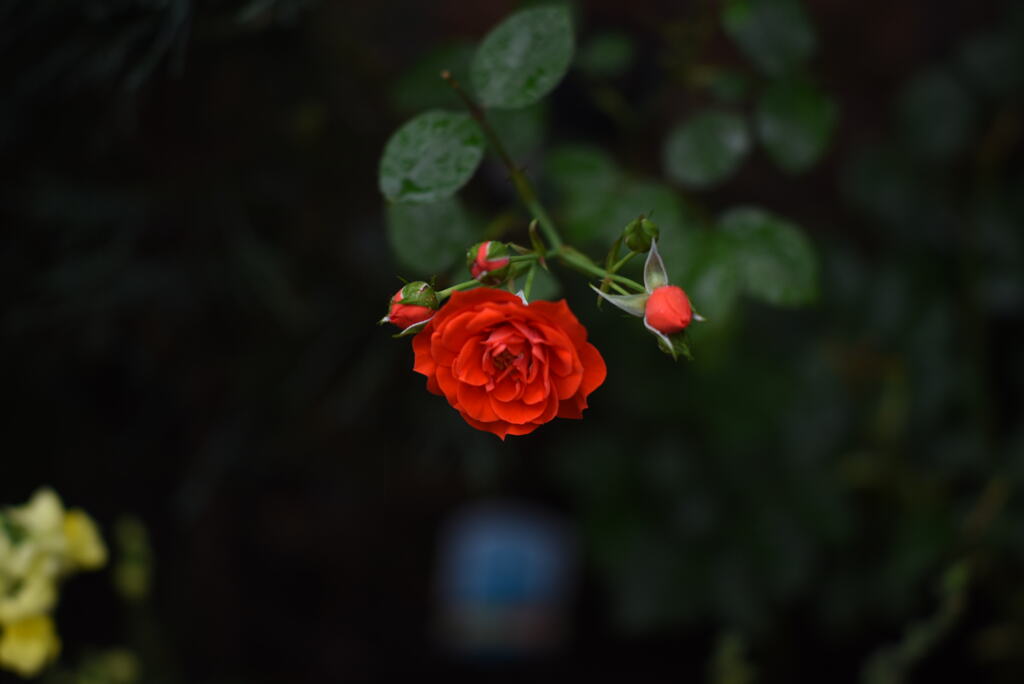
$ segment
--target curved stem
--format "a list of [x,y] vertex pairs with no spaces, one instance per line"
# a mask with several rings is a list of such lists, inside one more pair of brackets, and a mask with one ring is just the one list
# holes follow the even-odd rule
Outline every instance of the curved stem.
[[627,263],[635,256],[639,253],[631,250],[630,252],[623,257],[623,258],[613,265],[611,267],[609,270],[611,273],[615,273],[623,266]]
[[529,301],[532,289],[534,279],[537,268],[537,264],[533,264],[528,271],[524,287],[524,296],[528,302]]
[[454,292],[471,289],[482,284],[476,279],[472,279],[451,286],[443,290],[437,292],[436,295],[439,302],[447,298]]
[[562,240],[552,220],[539,201],[530,181],[520,168],[515,164],[495,131],[488,121],[484,111],[465,91],[449,71],[443,70],[441,76],[453,89],[480,127],[490,145],[506,168],[520,199],[537,221],[546,238],[551,245],[556,248],[562,246]]
[[587,256],[568,246],[562,246],[556,253],[557,258],[565,264],[581,272],[625,285],[634,289],[638,292],[647,292],[644,286],[629,278],[611,272],[598,266]]

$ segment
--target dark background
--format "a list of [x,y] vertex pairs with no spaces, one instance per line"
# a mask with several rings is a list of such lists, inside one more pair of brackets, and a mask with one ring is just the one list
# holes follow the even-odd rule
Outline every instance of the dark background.
[[[937,635],[898,671],[914,682],[942,676],[1012,682],[1024,678],[1024,508],[1014,494],[1024,471],[1021,403],[1024,296],[1024,178],[1021,166],[1024,18],[1013,2],[804,2],[819,37],[812,69],[840,106],[839,124],[823,163],[801,176],[781,173],[758,151],[729,184],[689,199],[714,212],[740,202],[758,204],[800,223],[821,255],[821,297],[813,307],[787,311],[749,302],[712,349],[696,341],[697,362],[675,364],[657,352],[644,332],[594,308],[580,278],[563,273],[564,291],[608,363],[609,375],[582,421],[558,421],[505,443],[471,429],[413,373],[410,345],[374,325],[403,272],[388,246],[376,163],[389,134],[412,114],[395,95],[395,81],[442,42],[480,40],[516,3],[84,0],[77,3],[8,0],[0,5],[0,145],[2,410],[0,502],[18,504],[44,483],[94,515],[107,532],[126,513],[146,524],[153,553],[153,588],[144,602],[124,603],[106,571],[70,580],[57,613],[65,671],[102,649],[127,646],[140,658],[143,682],[384,681],[421,674],[459,681],[584,676],[596,681],[739,681],[708,666],[724,639],[740,638],[759,681],[860,681],[864,664],[919,626]],[[540,660],[469,665],[437,648],[433,587],[439,528],[462,505],[495,497],[530,503],[570,520],[580,539],[581,562],[566,646]],[[631,173],[661,176],[660,145],[669,126],[710,97],[687,82],[687,69],[704,62],[743,68],[744,60],[718,26],[716,2],[579,2],[578,38],[616,29],[634,40],[635,63],[609,84],[635,108],[636,124],[626,127],[602,110],[587,79],[574,70],[549,99],[545,140],[602,144]],[[909,82],[936,67],[951,72],[967,98],[914,109],[900,100]],[[515,206],[500,170],[491,161],[466,193],[481,216]],[[955,141],[939,158],[915,152],[915,135],[953,119]],[[969,581],[941,590],[949,568],[969,567]],[[686,53],[695,33],[704,36],[697,57]]]

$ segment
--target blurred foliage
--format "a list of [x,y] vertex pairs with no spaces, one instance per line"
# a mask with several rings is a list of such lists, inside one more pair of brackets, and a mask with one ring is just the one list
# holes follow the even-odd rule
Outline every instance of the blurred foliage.
[[[428,637],[434,614],[429,582],[435,532],[450,511],[483,495],[527,499],[567,513],[580,535],[585,560],[569,648],[552,662],[514,672],[544,681],[582,674],[600,681],[706,672],[709,681],[799,682],[839,668],[839,681],[1020,680],[1024,671],[1024,507],[1016,494],[1024,477],[1024,338],[1023,12],[1012,2],[877,6],[773,0],[675,4],[580,3],[572,18],[579,47],[561,84],[545,100],[495,120],[568,238],[597,256],[637,213],[650,213],[661,227],[665,264],[709,322],[693,331],[694,364],[677,365],[653,351],[643,327],[591,306],[593,295],[554,269],[544,286],[569,298],[612,371],[584,421],[553,425],[529,439],[502,443],[472,431],[423,389],[406,346],[373,326],[399,276],[463,279],[460,248],[479,239],[524,237],[527,222],[496,159],[486,153],[456,198],[380,207],[377,160],[390,134],[423,110],[459,111],[460,104],[436,74],[446,67],[471,91],[474,48],[513,6],[448,4],[91,0],[77,3],[16,1],[0,9],[0,148],[3,154],[0,326],[9,389],[0,502],[22,501],[44,480],[91,512],[117,543],[109,576],[82,577],[67,586],[57,613],[64,645],[56,681],[255,682],[393,679],[413,672],[477,682],[482,672],[438,657]],[[750,147],[713,186],[691,186],[671,172],[665,156],[673,131],[712,110],[737,116]],[[141,537],[115,521],[128,510],[145,526]],[[136,601],[119,601],[127,586],[148,587]],[[720,154],[710,139],[696,154]],[[735,232],[754,236],[737,250]]]

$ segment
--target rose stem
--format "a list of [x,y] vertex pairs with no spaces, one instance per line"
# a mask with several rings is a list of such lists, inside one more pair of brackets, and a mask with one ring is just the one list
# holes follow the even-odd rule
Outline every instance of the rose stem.
[[499,157],[506,168],[522,202],[536,219],[552,247],[556,249],[562,246],[562,241],[557,230],[545,209],[540,203],[528,178],[512,160],[498,136],[486,118],[484,111],[464,90],[449,70],[443,70],[440,75],[452,88],[480,126],[491,147]]
[[[644,292],[645,288],[632,280],[609,272],[598,266],[588,257],[571,247],[563,245],[561,238],[549,215],[540,203],[528,178],[512,160],[497,134],[488,121],[484,111],[465,91],[449,70],[443,70],[440,75],[453,89],[470,113],[478,123],[489,143],[499,157],[506,168],[521,200],[538,222],[551,246],[550,252],[566,264],[586,273],[619,282],[634,288],[639,292]],[[629,294],[621,288],[616,287],[618,292]]]
[[538,264],[534,263],[530,267],[527,273],[524,289],[524,296],[528,302],[529,301],[531,294],[533,283]]

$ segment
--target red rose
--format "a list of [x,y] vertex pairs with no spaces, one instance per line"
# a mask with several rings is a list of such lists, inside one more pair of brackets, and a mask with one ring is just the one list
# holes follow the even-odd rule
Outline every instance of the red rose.
[[597,349],[586,341],[587,332],[564,302],[536,301],[527,305],[517,296],[503,290],[479,288],[465,292],[456,292],[413,340],[415,359],[414,370],[427,376],[427,390],[444,396],[471,426],[500,436],[526,434],[556,417],[580,418],[587,405],[586,397],[604,382],[607,368]]
[[647,300],[644,313],[645,320],[648,325],[658,331],[668,335],[680,332],[690,324],[692,317],[692,309],[688,297],[680,287],[673,285],[664,285],[654,289]]

